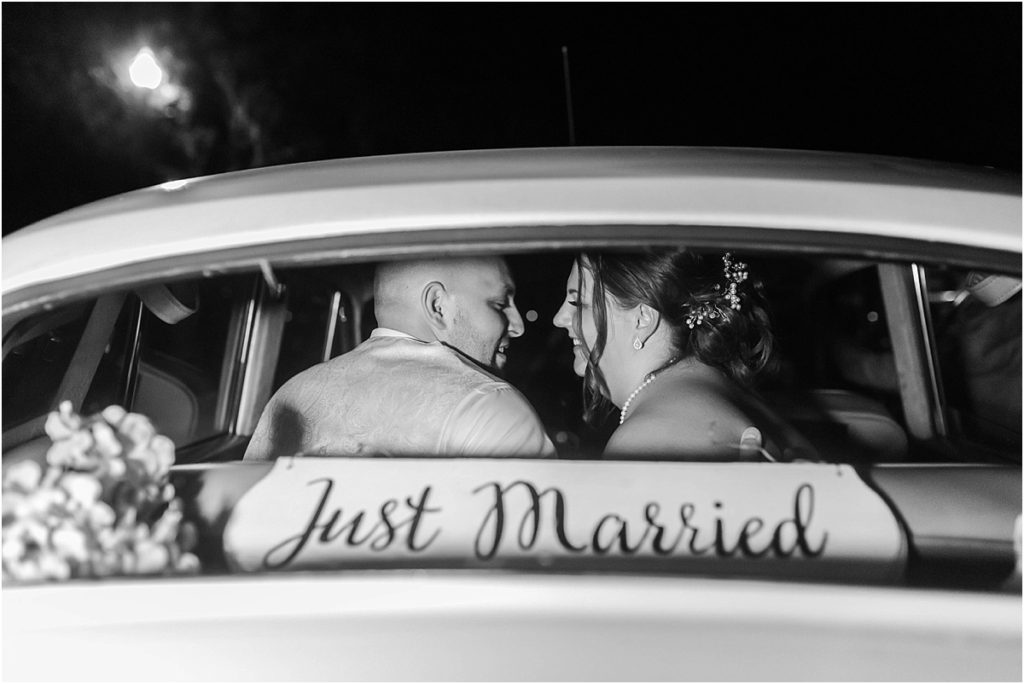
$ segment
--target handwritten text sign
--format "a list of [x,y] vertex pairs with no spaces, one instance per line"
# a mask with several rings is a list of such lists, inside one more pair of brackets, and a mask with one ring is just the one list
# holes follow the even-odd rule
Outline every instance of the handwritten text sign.
[[889,576],[902,570],[906,546],[899,524],[883,501],[848,466],[799,464],[735,464],[587,462],[494,459],[370,459],[284,458],[237,503],[224,534],[225,552],[240,570],[299,569],[397,561],[456,559],[487,565],[513,559],[578,559],[596,565],[607,559],[728,562],[730,569],[784,563],[792,570],[797,560],[825,567],[858,566],[858,571]]

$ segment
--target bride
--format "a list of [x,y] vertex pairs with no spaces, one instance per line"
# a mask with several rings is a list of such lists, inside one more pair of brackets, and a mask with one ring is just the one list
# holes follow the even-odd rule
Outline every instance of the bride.
[[610,458],[653,457],[699,460],[790,460],[814,453],[810,446],[748,389],[770,360],[773,342],[767,314],[748,278],[747,267],[727,253],[718,258],[677,250],[636,254],[581,254],[575,261],[567,281],[565,299],[553,322],[567,331],[574,346],[574,371],[586,380],[587,396],[584,418],[593,423],[605,399],[619,408],[619,424],[603,452]]

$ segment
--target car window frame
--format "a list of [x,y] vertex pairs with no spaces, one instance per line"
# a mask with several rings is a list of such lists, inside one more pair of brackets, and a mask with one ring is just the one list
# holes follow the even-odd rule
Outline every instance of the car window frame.
[[[991,460],[1021,464],[1020,455],[1016,461],[1007,458],[1007,452],[996,447],[973,438],[961,431],[953,428],[956,422],[953,417],[954,410],[947,396],[943,383],[943,370],[940,363],[939,343],[929,299],[929,291],[927,267],[922,264],[912,264],[913,274],[914,297],[918,315],[923,324],[921,331],[928,352],[930,391],[936,403],[935,414],[936,437],[951,449],[965,448],[982,455]],[[1015,275],[1020,278],[1022,274],[1018,271]]]

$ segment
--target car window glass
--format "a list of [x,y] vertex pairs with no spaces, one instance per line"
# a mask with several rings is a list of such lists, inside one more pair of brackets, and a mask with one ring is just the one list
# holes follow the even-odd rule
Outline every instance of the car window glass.
[[254,282],[251,277],[233,277],[196,281],[180,286],[188,291],[188,303],[196,309],[194,313],[175,323],[167,323],[148,309],[142,313],[137,383],[131,410],[148,415],[160,431],[168,436],[180,447],[225,432],[231,417],[224,407],[231,395],[230,384],[236,358],[238,341],[232,333],[237,328],[246,304],[253,293]]
[[[1021,446],[1021,295],[1019,289],[1014,293],[1013,278],[1001,283],[991,281],[996,276],[957,269],[932,267],[926,269],[931,318],[950,429],[953,436],[967,438],[1019,458]],[[997,287],[1001,285],[1005,288],[993,296],[981,289],[990,282]]]
[[[930,459],[978,460],[967,451],[930,452],[934,446],[907,438],[898,379],[876,262],[778,255],[748,257],[751,271],[762,282],[776,340],[776,366],[755,388],[778,419],[806,437],[824,460],[865,464]],[[163,321],[133,293],[126,297],[80,411],[89,415],[117,402],[146,415],[181,448],[232,431],[246,306],[256,291],[256,276],[206,278],[173,286],[193,296],[196,312],[174,323]],[[966,288],[967,271],[933,267],[927,270],[933,337],[952,437],[1020,454],[1020,292],[995,305],[987,305]],[[582,382],[572,371],[572,349],[565,332],[552,324],[572,261],[570,253],[516,255],[508,258],[517,284],[516,302],[526,324],[524,335],[513,341],[503,375],[534,407],[561,458],[597,458],[617,424],[617,412],[611,411],[603,423],[588,425],[582,419]],[[373,323],[371,268],[340,267],[281,270],[286,310],[279,351],[267,362],[274,370],[273,391],[302,370],[349,350]],[[8,341],[10,349],[4,361],[4,430],[44,415],[60,400],[55,395],[93,308],[90,301],[47,312],[20,324]],[[131,359],[138,329],[138,359]],[[134,385],[126,375],[137,368]]]
[[81,409],[84,414],[94,414],[113,404],[124,405],[126,397],[127,383],[126,374],[133,343],[140,305],[136,296],[132,295],[126,299],[104,351]]
[[[861,464],[909,462],[924,459],[976,461],[969,453],[936,449],[938,445],[909,438],[890,332],[877,261],[795,255],[745,256],[763,287],[775,337],[776,363],[755,388],[779,420],[808,439],[823,460]],[[507,257],[517,285],[516,303],[526,323],[525,334],[513,341],[503,375],[534,406],[561,458],[595,458],[617,426],[617,412],[611,411],[604,422],[591,425],[582,421],[582,381],[572,372],[572,350],[564,331],[551,323],[561,301],[573,255],[567,253],[514,255]],[[347,268],[296,269],[279,274],[287,289],[287,316],[272,389],[276,390],[295,374],[322,361],[333,318],[335,331],[327,356],[335,357],[357,341],[354,331],[372,328],[372,304],[346,293],[366,291],[371,280],[354,282],[352,269]],[[963,394],[954,405],[966,435],[986,438],[980,419],[992,412],[970,410]],[[1019,402],[1007,402],[1007,413],[1019,423]],[[952,348],[951,332],[940,336],[940,349]],[[936,311],[938,329],[952,331]],[[1009,436],[1010,443],[1019,443],[1019,428]],[[957,384],[951,368],[949,383]]]
[[[875,262],[776,255],[768,257],[744,257],[761,285],[774,332],[775,360],[754,389],[775,413],[765,420],[776,421],[781,429],[793,428],[807,438],[825,460],[856,463],[897,462],[909,459],[909,450],[884,306]],[[572,352],[564,331],[551,326],[572,260],[569,255],[532,255],[510,258],[517,285],[517,302],[528,325],[524,335],[513,342],[505,375],[526,396],[542,417],[561,458],[590,458],[599,453],[617,425],[617,412],[613,410],[601,424],[589,425],[581,420],[581,381],[572,373]]]
[[350,348],[346,341],[350,333],[351,304],[345,292],[311,272],[298,271],[282,276],[286,286],[287,308],[281,342],[281,351],[278,359],[273,385],[275,391],[289,379],[305,369],[334,357]]
[[759,390],[778,415],[812,443],[822,460],[860,464],[905,461],[910,457],[889,331],[875,262],[840,259],[771,258],[758,263],[751,259],[751,267],[763,274],[764,294],[770,307],[776,346],[775,372],[767,377]]
[[56,395],[83,333],[94,305],[94,300],[62,308],[24,321],[12,335],[23,335],[25,339],[12,348],[3,358],[3,431],[47,413],[60,400]]
[[867,393],[896,409],[899,405],[898,394],[899,387],[886,315],[876,267],[872,265],[865,268],[859,268],[838,278],[824,287],[819,303],[825,324],[825,347],[820,349],[822,377],[830,384]]

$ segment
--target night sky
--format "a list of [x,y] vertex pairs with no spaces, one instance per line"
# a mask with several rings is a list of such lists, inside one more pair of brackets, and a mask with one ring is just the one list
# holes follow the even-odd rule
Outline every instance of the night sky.
[[[3,230],[5,234],[54,213],[99,198],[173,179],[255,166],[342,157],[458,149],[569,145],[561,46],[568,46],[577,145],[721,145],[854,151],[1021,169],[1021,4],[562,4],[110,4],[4,4],[2,8],[3,74]],[[131,57],[144,45],[151,47],[188,98],[159,109],[116,80]]]

